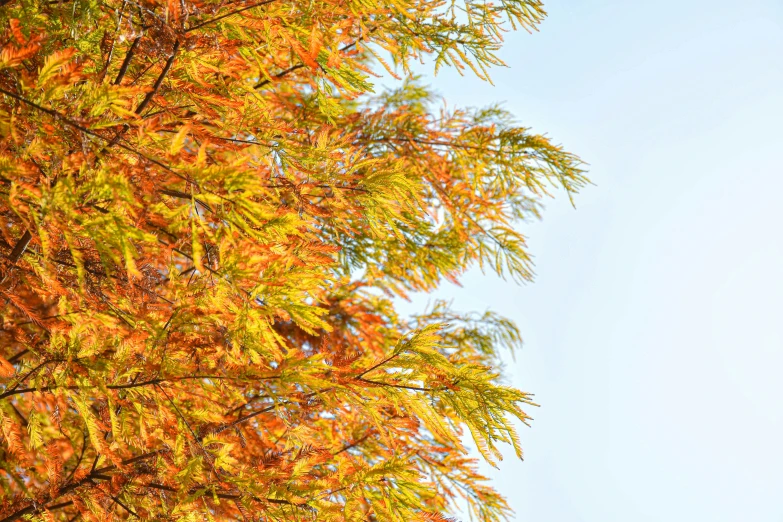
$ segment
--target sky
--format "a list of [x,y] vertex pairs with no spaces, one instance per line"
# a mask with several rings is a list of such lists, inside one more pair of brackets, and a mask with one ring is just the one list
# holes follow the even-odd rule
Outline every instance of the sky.
[[[783,522],[783,203],[783,175],[779,158],[783,148],[783,3],[778,0],[635,0],[549,0],[544,2],[549,15],[537,34],[510,34],[501,55],[510,68],[493,70],[494,86],[446,70],[428,80],[455,107],[504,102],[522,124],[547,135],[587,161],[593,185],[581,191],[574,209],[563,195],[547,203],[543,221],[524,226],[536,265],[536,282],[520,287],[474,271],[464,279],[462,288],[446,285],[434,297],[453,299],[456,310],[492,309],[517,321],[526,345],[505,368],[511,384],[537,395],[532,428],[521,427],[525,461],[518,461],[510,450],[498,469],[483,468],[516,511],[515,520],[537,522]],[[429,298],[417,296],[405,309],[420,312]]]

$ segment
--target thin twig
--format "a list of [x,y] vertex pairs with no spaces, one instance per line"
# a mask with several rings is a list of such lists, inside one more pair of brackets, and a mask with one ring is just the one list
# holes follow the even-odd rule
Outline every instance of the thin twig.
[[28,229],[26,230],[23,235],[18,241],[9,257],[10,264],[15,264],[21,257],[24,253],[28,245],[32,238],[32,236]]
[[[253,87],[254,89],[258,89],[268,84],[273,80],[279,79],[284,76],[301,68],[305,67],[305,63],[299,63],[299,64],[292,66],[285,70],[275,75],[270,79],[266,79],[261,81]],[[366,36],[360,36],[357,40],[339,49],[339,52],[343,52],[348,50],[355,46],[363,40]],[[377,30],[377,26],[368,32],[368,35],[371,34]]]
[[120,30],[123,21],[124,11],[128,0],[123,0],[123,3],[120,9],[117,26],[111,41],[111,45],[109,50],[107,54],[106,62],[101,73],[100,82],[103,82],[108,72],[108,70],[112,60],[116,43],[118,34]]
[[403,389],[418,391],[438,391],[437,389],[396,384],[384,382],[374,381],[361,378],[357,378],[355,379],[366,383],[375,385],[380,386],[385,386]]
[[119,142],[113,143],[113,139],[108,138],[77,123],[69,118],[52,109],[47,108],[40,105],[14,93],[0,87],[0,93],[4,94],[49,115],[78,130],[88,135],[118,146],[126,151],[139,156],[150,162],[179,177],[185,181],[190,181],[188,178],[170,168],[170,167],[155,159],[150,157],[131,147]]
[[358,375],[357,378],[361,378],[368,373],[389,362],[395,358],[400,355],[401,352],[398,352],[384,359],[378,363],[369,368]]
[[[232,380],[244,380],[240,377],[234,377],[215,375],[194,375],[192,376],[172,377],[152,379],[138,383],[134,382],[120,385],[107,385],[106,388],[116,390],[128,389],[152,385],[158,385],[163,383],[197,379]],[[46,392],[58,389],[74,390],[83,389],[92,389],[98,387],[93,385],[84,386],[74,385],[66,386],[44,386],[36,388],[19,388],[10,390],[0,394],[0,399],[19,394],[37,392]],[[249,382],[254,382],[260,380],[268,380],[279,379],[279,375],[271,376],[248,376]],[[35,369],[50,362],[64,362],[61,360],[50,360]]]
[[[9,363],[13,363],[12,364],[29,352],[29,349],[24,349],[19,352],[18,352],[8,359],[7,359]],[[12,325],[15,326],[17,325]]]
[[242,12],[252,9],[256,7],[260,7],[274,2],[277,0],[263,0],[244,7],[216,17],[194,25],[184,31],[186,32],[190,32],[210,24]]
[[334,456],[349,450],[357,446],[362,443],[366,440],[372,435],[372,431],[361,438],[352,443],[345,446],[343,448],[332,454]]
[[121,502],[117,497],[111,496],[110,498],[117,504],[122,507],[131,514],[137,517],[137,518],[141,518],[138,514]]
[[30,231],[26,229],[22,237],[17,242],[9,256],[9,259],[11,266],[7,272],[0,279],[0,284],[2,284],[7,278],[16,263],[24,253],[32,238]]

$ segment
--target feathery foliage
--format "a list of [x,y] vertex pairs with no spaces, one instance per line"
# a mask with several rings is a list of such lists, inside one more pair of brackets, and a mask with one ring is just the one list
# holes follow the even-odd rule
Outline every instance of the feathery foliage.
[[[460,439],[465,428],[486,460],[498,461],[500,444],[509,443],[522,456],[512,419],[526,422],[530,395],[500,383],[497,350],[521,342],[515,325],[492,314],[462,316],[440,302],[425,314],[407,319],[395,313],[393,298],[435,289],[475,265],[521,281],[531,277],[530,261],[518,223],[539,214],[541,200],[559,186],[570,195],[586,182],[579,159],[519,125],[500,107],[467,110],[439,108],[432,93],[409,74],[411,64],[423,58],[486,78],[489,67],[503,64],[496,55],[507,28],[533,30],[545,14],[539,0],[393,0],[217,0],[0,0],[0,494],[0,521],[105,520],[442,520],[464,498],[479,521],[507,518],[510,508],[477,472]],[[375,94],[372,79],[384,68],[401,80],[396,90]]]

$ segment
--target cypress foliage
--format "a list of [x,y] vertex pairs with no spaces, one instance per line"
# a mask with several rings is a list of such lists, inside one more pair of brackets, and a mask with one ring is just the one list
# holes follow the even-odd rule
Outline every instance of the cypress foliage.
[[[479,521],[507,518],[509,506],[482,478],[461,442],[464,429],[490,463],[500,459],[499,444],[508,443],[522,456],[512,419],[527,422],[531,395],[499,383],[497,350],[521,342],[515,325],[493,314],[458,314],[440,301],[424,315],[404,318],[394,311],[393,297],[434,289],[477,265],[521,281],[531,277],[530,261],[518,223],[539,214],[541,200],[559,186],[571,196],[586,182],[579,159],[518,124],[502,108],[440,109],[431,91],[410,76],[410,64],[424,58],[486,79],[507,28],[533,30],[545,15],[539,0],[458,0],[260,0],[0,0],[0,482],[0,520],[275,520],[378,521],[443,520],[462,498]],[[384,68],[400,80],[397,90],[374,93],[373,78]]]

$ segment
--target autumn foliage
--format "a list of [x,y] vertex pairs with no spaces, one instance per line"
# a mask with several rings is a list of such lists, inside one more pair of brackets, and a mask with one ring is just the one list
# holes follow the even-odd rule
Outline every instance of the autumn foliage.
[[[478,265],[516,279],[530,278],[530,263],[518,224],[538,215],[542,198],[558,186],[572,195],[585,181],[578,159],[517,124],[501,107],[461,110],[442,105],[409,71],[417,59],[486,77],[507,28],[534,29],[544,15],[539,0],[459,0],[263,0],[0,0],[0,496],[0,520],[282,520],[385,521],[442,520],[466,501],[477,520],[494,521],[509,515],[508,505],[479,474],[462,444],[469,435],[485,458],[495,463],[505,442],[521,453],[513,419],[526,422],[530,395],[500,383],[498,349],[520,343],[515,325],[493,314],[459,314],[440,301],[417,317],[396,314],[393,298],[433,289]],[[396,90],[379,90],[376,74],[385,70],[400,81]]]

